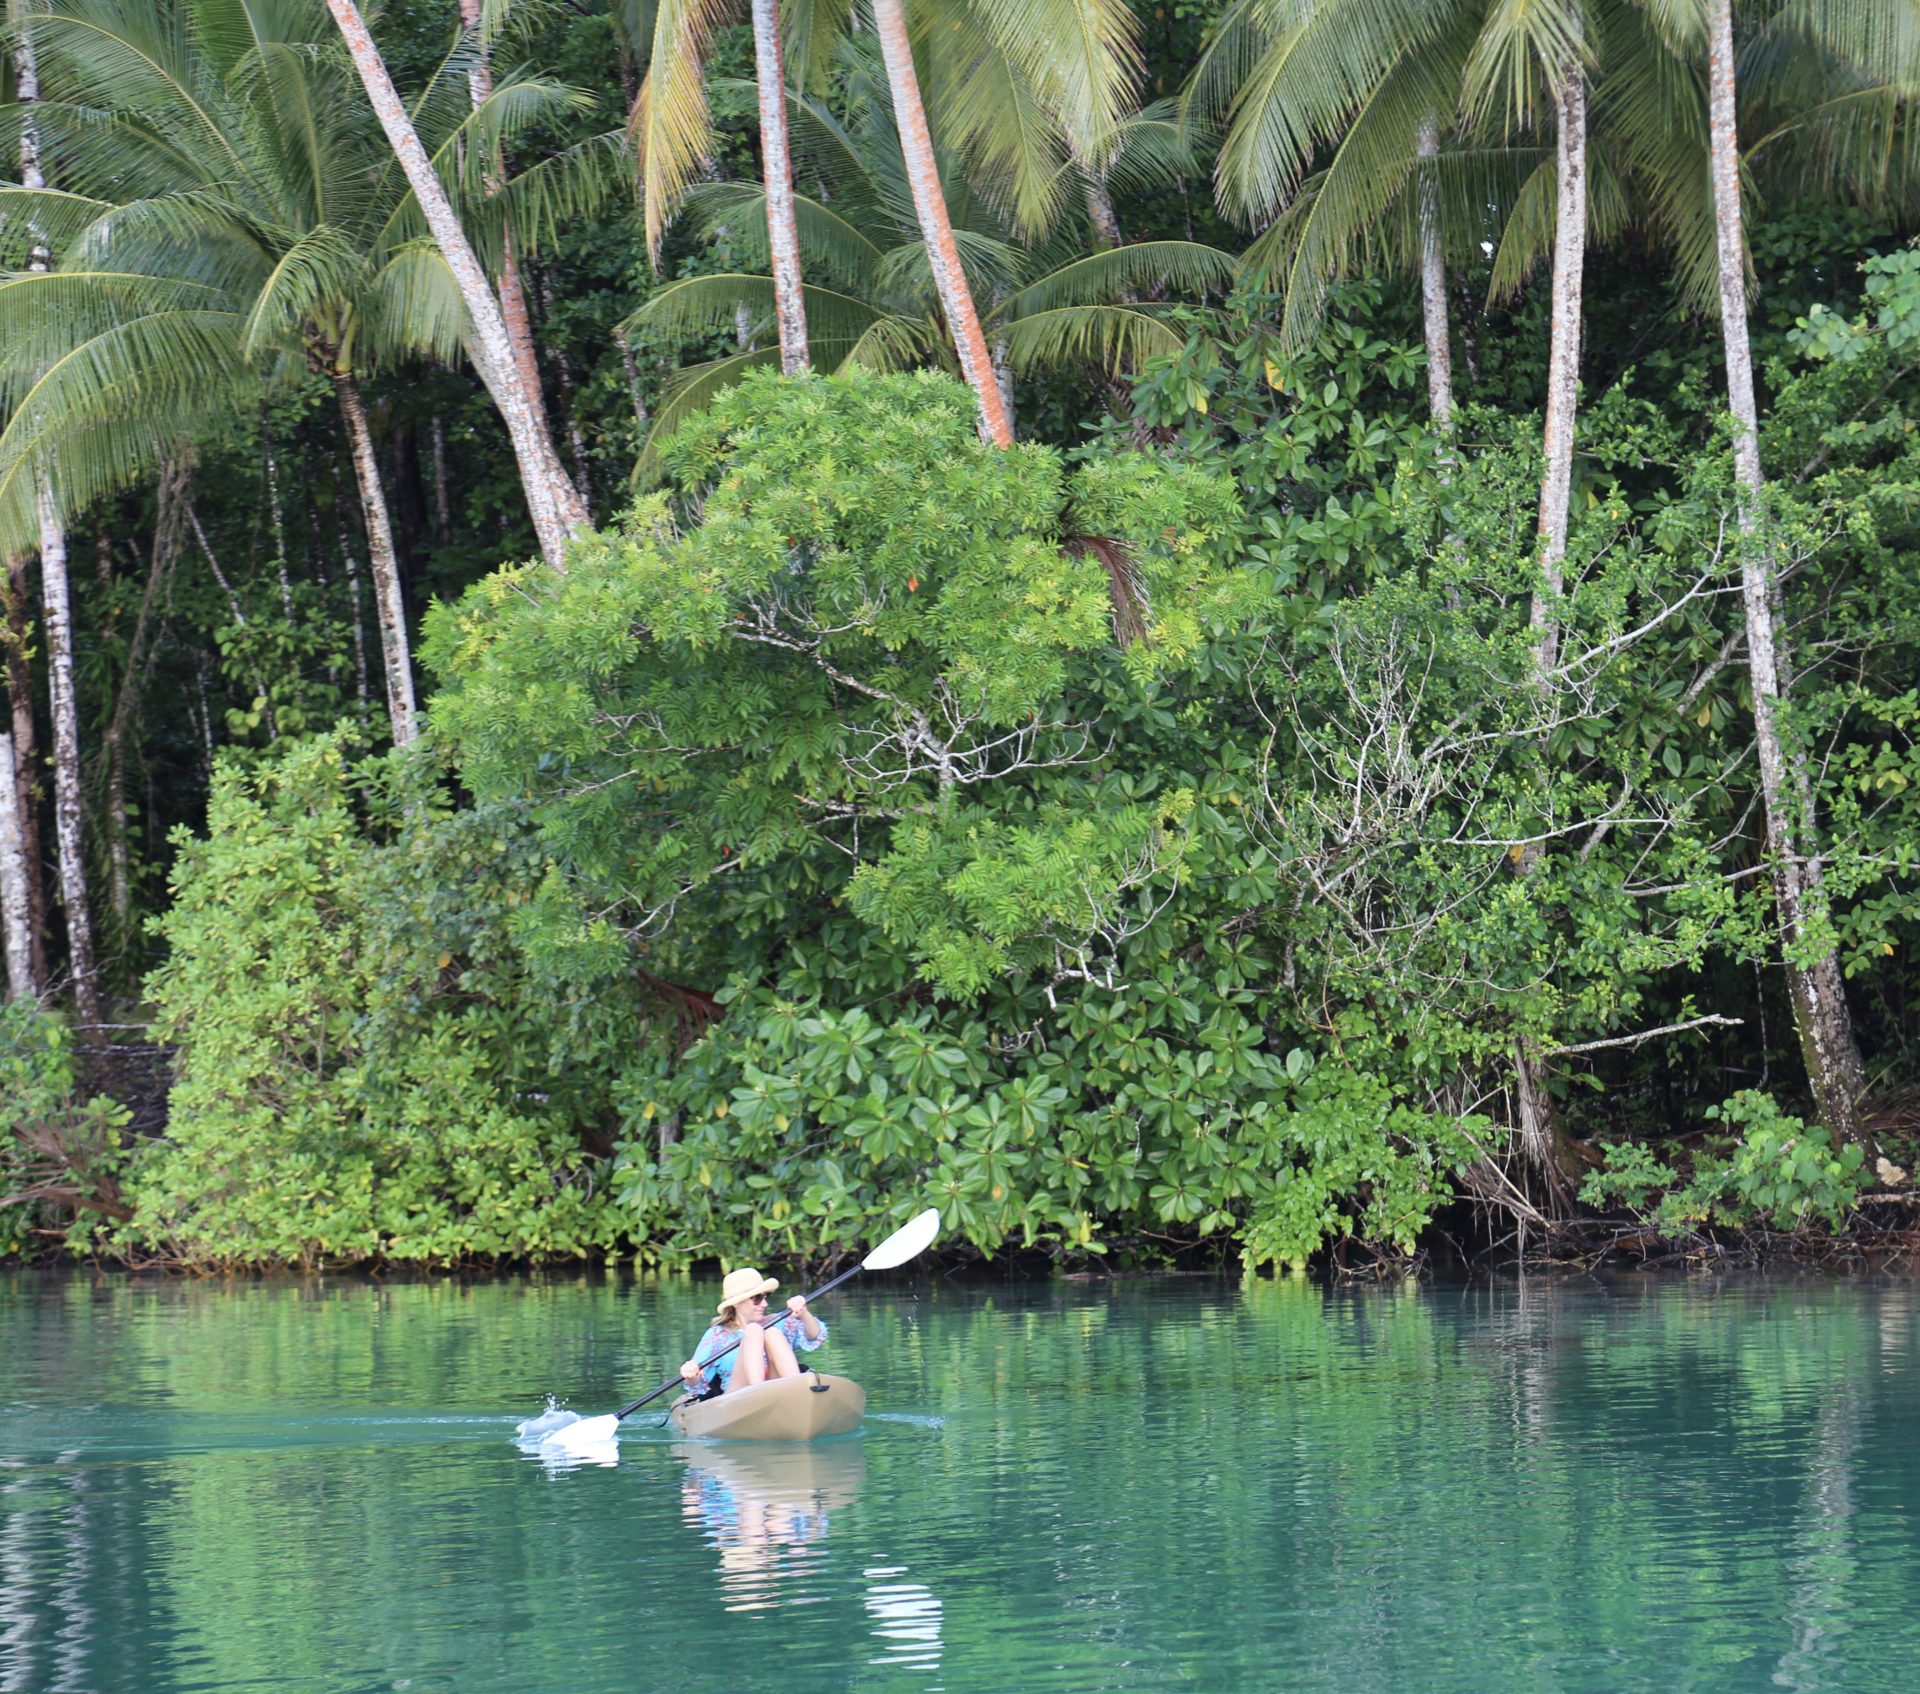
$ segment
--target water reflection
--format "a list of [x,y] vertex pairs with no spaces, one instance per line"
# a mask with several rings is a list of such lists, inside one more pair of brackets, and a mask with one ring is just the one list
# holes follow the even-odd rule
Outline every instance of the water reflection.
[[[857,1500],[866,1476],[864,1444],[854,1440],[810,1443],[729,1444],[678,1443],[672,1451],[687,1467],[681,1494],[682,1517],[719,1551],[719,1579],[723,1604],[728,1611],[756,1611],[806,1596],[805,1576],[827,1536],[831,1512]],[[783,1594],[783,1584],[797,1591]]]
[[868,1662],[877,1666],[927,1671],[939,1669],[944,1611],[941,1602],[924,1583],[902,1580],[908,1573],[905,1567],[868,1567],[864,1573],[870,1585],[865,1596],[866,1611],[874,1621],[873,1632],[883,1646],[883,1652]]
[[874,1694],[1008,1688],[1027,1694],[1152,1694],[1176,1686],[1315,1694],[1756,1694],[1912,1694],[1920,1645],[1920,1287],[1909,1283],[1644,1278],[1338,1291],[1299,1281],[936,1285],[907,1326],[884,1301],[852,1292],[847,1364],[880,1406],[862,1438],[805,1448],[675,1442],[648,1423],[568,1479],[508,1451],[512,1418],[558,1380],[592,1407],[610,1406],[711,1312],[697,1285],[670,1283],[204,1284],[0,1273],[0,1694],[337,1694],[407,1687],[413,1694],[629,1694],[670,1643],[676,1694],[734,1694],[744,1624],[776,1623],[782,1694]]
[[523,1436],[515,1441],[515,1446],[524,1457],[540,1464],[549,1475],[563,1474],[584,1467],[616,1467],[620,1462],[620,1450],[617,1438],[594,1442],[575,1441],[567,1444]]

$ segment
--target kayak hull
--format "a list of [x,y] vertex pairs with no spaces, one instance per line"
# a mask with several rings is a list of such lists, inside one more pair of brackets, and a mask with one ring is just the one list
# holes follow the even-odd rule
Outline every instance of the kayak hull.
[[670,1420],[680,1434],[693,1439],[805,1441],[848,1433],[858,1427],[864,1414],[865,1396],[861,1386],[847,1378],[811,1372],[794,1377],[771,1379],[754,1386],[735,1389],[711,1400],[682,1400],[671,1407]]

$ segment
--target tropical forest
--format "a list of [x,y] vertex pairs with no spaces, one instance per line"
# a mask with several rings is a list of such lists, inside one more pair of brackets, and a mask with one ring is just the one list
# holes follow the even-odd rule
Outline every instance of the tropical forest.
[[1885,0],[7,0],[0,113],[0,548],[7,711],[0,715],[0,1258],[211,1270],[833,1262],[937,1206],[946,1257],[1090,1271],[1199,1266],[1396,1278],[1437,1263],[1912,1265],[1920,1231],[1920,5]]

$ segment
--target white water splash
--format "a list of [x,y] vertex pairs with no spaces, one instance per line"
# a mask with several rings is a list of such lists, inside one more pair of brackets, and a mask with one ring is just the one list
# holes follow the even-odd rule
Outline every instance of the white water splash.
[[555,1397],[549,1395],[545,1411],[537,1417],[520,1422],[516,1427],[515,1436],[517,1441],[538,1443],[545,1440],[555,1432],[581,1421],[580,1414],[563,1408]]

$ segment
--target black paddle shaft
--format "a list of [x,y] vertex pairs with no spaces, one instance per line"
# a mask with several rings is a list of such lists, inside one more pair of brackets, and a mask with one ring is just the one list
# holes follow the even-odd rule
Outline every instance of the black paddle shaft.
[[[683,1382],[683,1378],[677,1375],[643,1397],[622,1408],[614,1414],[617,1422]],[[804,1296],[808,1304],[825,1295],[863,1270],[865,1264],[858,1264],[836,1277],[826,1284]],[[738,1348],[744,1338],[744,1331],[742,1336],[704,1362],[709,1366],[730,1354]]]

